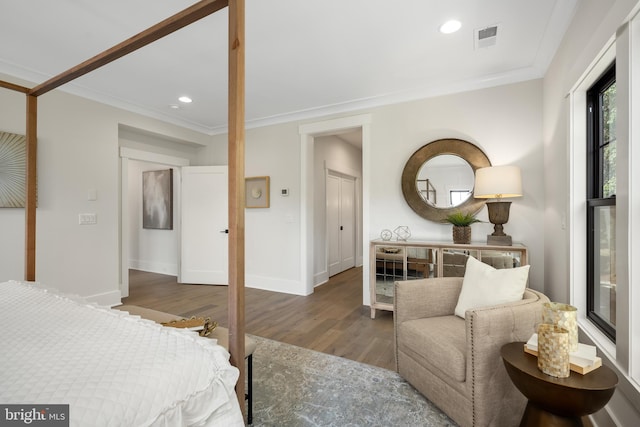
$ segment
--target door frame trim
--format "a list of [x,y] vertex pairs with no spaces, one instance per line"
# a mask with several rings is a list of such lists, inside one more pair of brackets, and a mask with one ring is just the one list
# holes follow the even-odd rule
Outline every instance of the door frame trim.
[[314,148],[314,137],[335,133],[337,131],[362,128],[362,223],[363,255],[363,304],[370,305],[370,299],[368,289],[368,264],[368,252],[363,249],[369,246],[364,244],[365,236],[369,236],[369,191],[370,163],[371,129],[372,114],[359,115],[327,120],[301,125],[299,126],[300,142],[301,185],[300,210],[301,214],[300,233],[300,267],[300,280],[306,296],[313,293],[314,284],[313,273],[314,258],[313,239],[313,216]]
[[[165,155],[152,152],[124,147],[119,147],[120,164],[119,231],[119,287],[122,298],[129,296],[129,280],[128,276],[130,251],[129,250],[130,239],[129,206],[128,200],[129,190],[128,186],[129,178],[128,169],[130,160],[132,160],[178,167],[185,166],[189,166],[191,160],[184,158]],[[179,226],[179,214],[173,218],[178,220],[174,222],[174,227]]]

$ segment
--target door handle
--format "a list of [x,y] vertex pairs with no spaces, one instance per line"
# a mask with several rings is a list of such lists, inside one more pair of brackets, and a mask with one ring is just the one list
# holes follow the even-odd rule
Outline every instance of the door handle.
[[227,229],[223,230],[221,230],[220,233],[229,234],[229,230]]
[[342,231],[343,230],[343,226],[340,226],[340,230]]

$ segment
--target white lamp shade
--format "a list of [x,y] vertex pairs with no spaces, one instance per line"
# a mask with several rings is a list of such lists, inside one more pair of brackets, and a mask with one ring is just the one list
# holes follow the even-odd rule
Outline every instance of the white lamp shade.
[[520,168],[516,166],[495,166],[491,167],[480,168],[476,170],[475,177],[474,198],[497,198],[518,197],[522,196],[522,189]]

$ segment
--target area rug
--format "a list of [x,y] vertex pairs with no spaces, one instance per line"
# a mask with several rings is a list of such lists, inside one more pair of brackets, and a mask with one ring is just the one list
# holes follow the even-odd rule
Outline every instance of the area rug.
[[396,373],[392,371],[259,337],[253,336],[257,342],[257,348],[253,356],[253,427],[270,426],[337,426],[341,427],[364,426],[438,426],[457,426],[454,422],[420,394]]

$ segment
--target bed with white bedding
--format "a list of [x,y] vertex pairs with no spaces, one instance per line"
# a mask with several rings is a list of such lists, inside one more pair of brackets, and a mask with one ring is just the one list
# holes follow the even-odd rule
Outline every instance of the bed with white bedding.
[[195,332],[165,327],[121,311],[96,306],[78,298],[63,295],[34,283],[11,281],[0,284],[0,344],[0,403],[7,404],[69,404],[70,426],[243,426],[244,422],[234,390],[239,371],[229,363],[229,353],[214,340],[200,337]]

